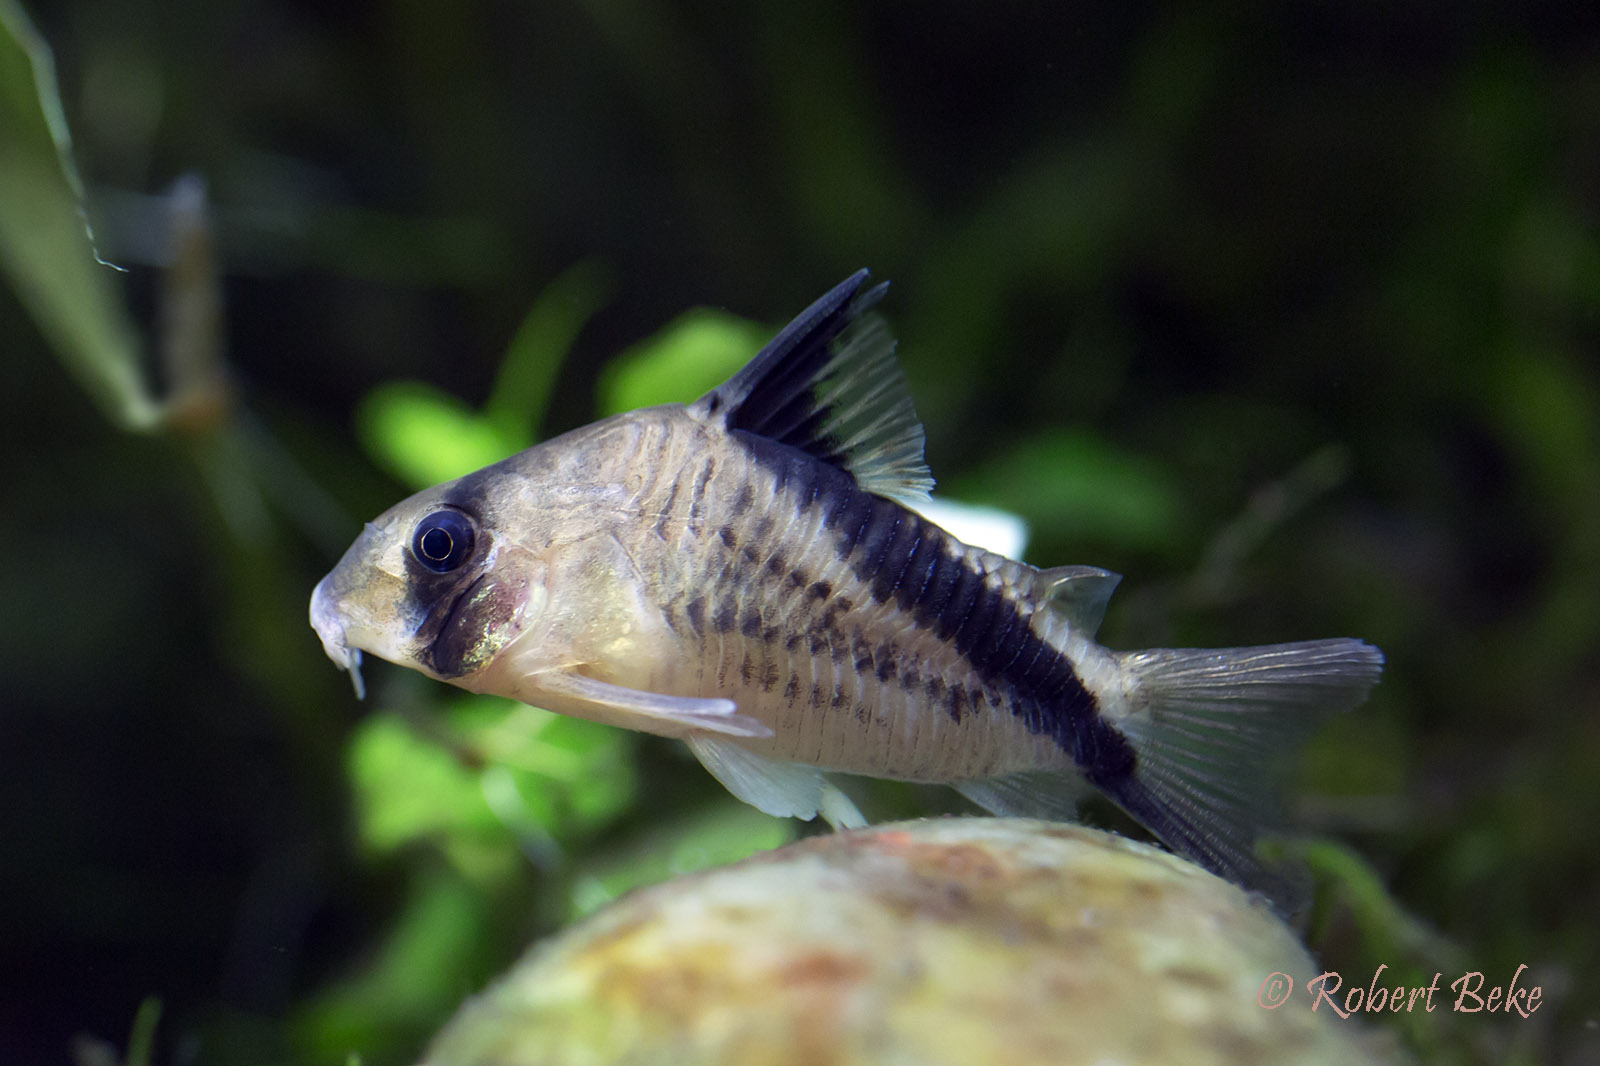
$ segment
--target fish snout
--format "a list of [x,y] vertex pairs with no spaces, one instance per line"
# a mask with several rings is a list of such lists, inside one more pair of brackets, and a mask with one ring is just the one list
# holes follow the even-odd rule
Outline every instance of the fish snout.
[[326,655],[339,669],[349,672],[358,698],[364,698],[364,685],[360,670],[361,649],[351,647],[346,634],[347,620],[339,608],[340,598],[334,585],[335,573],[330,573],[317,584],[311,598],[309,614],[310,622],[321,642]]

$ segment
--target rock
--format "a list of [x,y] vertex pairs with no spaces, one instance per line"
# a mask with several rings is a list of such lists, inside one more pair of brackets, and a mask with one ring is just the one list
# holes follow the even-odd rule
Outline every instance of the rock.
[[[739,863],[638,891],[532,950],[508,975],[463,1008],[433,1043],[427,1066],[543,1066],[637,1064],[716,1066],[924,1066],[1001,1063],[1010,1066],[1135,1063],[1142,1066],[1355,1063],[1379,1061],[1370,1032],[1325,1010],[1313,1013],[1304,982],[1319,971],[1293,934],[1264,903],[1188,862],[1152,847],[1084,827],[1016,819],[956,818],[900,823],[812,838]],[[1263,983],[1274,973],[1292,976],[1294,993],[1276,1010],[1262,1007]]]

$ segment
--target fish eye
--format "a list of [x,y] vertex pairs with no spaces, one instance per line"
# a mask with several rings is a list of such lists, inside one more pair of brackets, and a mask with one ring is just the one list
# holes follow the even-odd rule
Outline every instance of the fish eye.
[[442,510],[428,515],[416,525],[411,547],[414,557],[425,567],[437,573],[445,573],[455,570],[472,554],[475,538],[474,528],[469,518],[458,511]]

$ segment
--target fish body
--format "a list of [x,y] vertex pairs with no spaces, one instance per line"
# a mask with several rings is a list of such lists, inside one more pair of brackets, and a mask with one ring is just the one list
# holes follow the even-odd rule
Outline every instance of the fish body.
[[503,695],[561,713],[685,740],[703,764],[738,797],[770,813],[862,825],[861,815],[824,774],[831,771],[951,785],[995,812],[1069,817],[1087,781],[1176,849],[1217,872],[1254,887],[1277,887],[1253,846],[1268,813],[1267,768],[1328,714],[1358,704],[1381,672],[1382,654],[1360,641],[1344,639],[1241,649],[1113,652],[1092,639],[1118,576],[1089,566],[1042,570],[965,544],[914,509],[932,486],[922,459],[923,440],[881,320],[868,312],[885,288],[865,290],[862,271],[816,302],[732,379],[695,403],[636,410],[589,425],[403,501],[370,525],[313,594],[310,617],[331,659],[355,671],[362,649],[474,691]]

